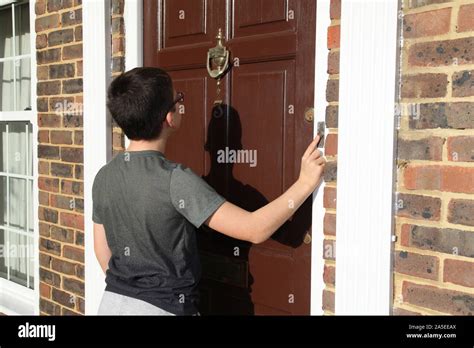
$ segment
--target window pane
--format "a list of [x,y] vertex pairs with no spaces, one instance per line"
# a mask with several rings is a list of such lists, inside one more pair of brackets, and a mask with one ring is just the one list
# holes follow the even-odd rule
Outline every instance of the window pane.
[[14,100],[14,78],[13,74],[14,62],[13,60],[10,61],[0,62],[0,111],[15,111]]
[[[26,127],[29,123],[23,122],[8,122],[8,140],[9,138],[8,147],[8,156],[9,154],[8,163],[9,164],[8,171],[10,173],[28,175],[26,166],[27,168],[29,158],[28,153],[29,134],[27,134]],[[28,170],[29,173],[29,167]]]
[[23,235],[10,231],[9,238],[9,258],[10,276],[10,280],[21,285],[26,286],[27,284],[27,263],[29,262],[28,257],[28,248],[27,237]]
[[28,195],[29,199],[28,214],[29,214],[28,221],[29,221],[28,232],[32,234],[34,231],[33,211],[33,180],[28,180],[29,184],[28,185],[29,190]]
[[0,277],[6,279],[7,277],[6,255],[7,254],[6,237],[5,233],[6,233],[4,229],[0,229]]
[[32,237],[27,237],[28,243],[28,250],[29,274],[29,288],[34,289],[34,242]]
[[20,5],[15,6],[15,35],[16,55],[30,54],[30,41],[29,4],[25,3]]
[[9,192],[9,196],[10,226],[25,231],[26,229],[27,212],[26,199],[26,191],[27,187],[26,185],[27,181],[24,179],[10,178]]
[[9,6],[0,10],[0,21],[1,25],[0,36],[0,58],[9,57],[13,55],[12,48],[13,43],[12,38],[12,14],[11,7]]
[[7,204],[7,178],[4,176],[0,176],[0,226],[5,226],[7,223],[7,208],[6,210]]
[[0,122],[0,147],[1,145],[0,154],[0,172],[6,172],[7,170],[7,148],[6,143],[7,139],[6,132],[6,122]]
[[16,98],[16,111],[20,111],[31,110],[31,58],[24,58],[20,60],[15,60],[15,66],[16,72],[15,76]]

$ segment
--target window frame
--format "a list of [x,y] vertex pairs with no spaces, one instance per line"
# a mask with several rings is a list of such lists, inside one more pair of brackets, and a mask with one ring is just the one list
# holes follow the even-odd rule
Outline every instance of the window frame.
[[[10,315],[39,315],[39,240],[38,199],[38,166],[37,149],[38,145],[37,134],[38,134],[36,89],[37,83],[36,68],[36,59],[35,4],[35,0],[29,0],[30,45],[31,85],[30,83],[31,95],[31,110],[17,111],[0,111],[0,122],[11,122],[15,121],[30,122],[32,129],[32,167],[33,187],[31,201],[28,203],[33,206],[33,214],[32,221],[29,222],[33,231],[33,269],[30,274],[33,276],[34,288],[33,290],[0,277],[0,312]],[[11,59],[17,59],[28,55],[15,55],[16,51]],[[17,6],[25,2],[7,4],[6,6]],[[10,56],[8,59],[2,59],[2,61],[10,60]],[[15,25],[13,15],[13,26]]]

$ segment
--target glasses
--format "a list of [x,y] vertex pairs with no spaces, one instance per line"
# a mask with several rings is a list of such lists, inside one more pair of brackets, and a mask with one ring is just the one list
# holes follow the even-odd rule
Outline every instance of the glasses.
[[180,103],[184,102],[184,93],[182,92],[178,92],[176,98],[171,105],[168,112],[167,113],[171,111],[174,112],[176,111],[175,105],[178,103]]

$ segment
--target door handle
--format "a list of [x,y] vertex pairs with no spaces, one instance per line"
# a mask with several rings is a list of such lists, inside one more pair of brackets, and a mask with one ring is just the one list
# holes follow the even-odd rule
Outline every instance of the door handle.
[[229,66],[229,52],[223,43],[224,39],[224,36],[221,28],[219,28],[217,36],[216,35],[217,42],[216,46],[210,49],[207,54],[207,60],[206,64],[208,72],[211,77],[215,79],[220,80],[225,73]]

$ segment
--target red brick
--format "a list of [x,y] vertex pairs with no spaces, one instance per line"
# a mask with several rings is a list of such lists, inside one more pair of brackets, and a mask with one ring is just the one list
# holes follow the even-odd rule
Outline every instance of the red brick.
[[332,187],[325,186],[324,191],[324,195],[323,202],[324,208],[329,208],[336,209],[336,205],[337,193],[336,188]]
[[462,71],[454,73],[452,78],[453,82],[453,97],[466,97],[474,95],[474,70],[469,71]]
[[38,186],[40,190],[51,192],[59,192],[59,179],[55,179],[46,177],[39,177],[38,180]]
[[61,117],[57,115],[49,114],[40,114],[38,117],[38,127],[43,128],[57,128],[61,127]]
[[341,0],[331,0],[330,7],[330,18],[336,20],[341,18]]
[[37,15],[41,15],[45,13],[46,7],[46,0],[36,0],[35,3],[35,14]]
[[444,276],[443,281],[467,287],[471,287],[474,288],[474,262],[463,261],[461,260],[446,259],[444,263]]
[[39,165],[38,170],[39,174],[45,175],[49,175],[49,162],[45,161],[39,161]]
[[410,165],[405,168],[404,179],[405,187],[412,190],[416,189],[420,190],[439,190],[448,192],[469,193],[474,193],[474,168],[451,166],[420,166]]
[[403,298],[405,302],[418,306],[432,309],[441,312],[456,315],[474,315],[474,308],[472,304],[474,301],[474,295],[468,293],[439,288],[432,286],[417,284],[410,282],[403,282]]
[[48,300],[51,296],[51,287],[45,283],[41,282],[40,283],[40,294],[42,298],[47,298]]
[[403,34],[405,38],[415,38],[429,36],[433,36],[448,33],[450,25],[451,7],[438,10],[434,10],[418,13],[405,15],[404,20]]
[[64,144],[68,145],[73,143],[72,138],[72,132],[70,131],[51,131],[51,143],[56,144]]
[[396,198],[397,216],[406,217],[416,219],[420,219],[436,221],[440,220],[441,204],[441,199],[436,197],[398,193]]
[[338,51],[334,52],[330,52],[328,55],[328,74],[339,74],[340,60],[340,52]]
[[61,212],[60,215],[60,223],[62,226],[69,227],[81,230],[84,230],[84,217],[81,215],[76,214],[72,213]]
[[416,43],[409,47],[408,60],[410,66],[431,66],[429,67],[471,64],[474,60],[474,41],[472,37],[459,39]]
[[39,130],[38,133],[38,142],[41,143],[49,143],[49,131],[47,130]]
[[328,311],[335,312],[335,293],[331,291],[327,290],[324,290],[323,293],[323,310]]
[[412,140],[400,138],[398,140],[398,158],[405,160],[419,160],[442,161],[442,154],[443,146],[445,139],[438,137],[428,137],[423,139]]
[[53,223],[57,223],[58,221],[58,211],[40,206],[39,205],[38,212],[38,217],[40,221],[44,221]]
[[336,215],[334,214],[325,213],[324,220],[324,234],[327,235],[336,235]]
[[437,257],[424,255],[419,254],[405,251],[394,251],[394,268],[395,272],[404,274],[416,277],[429,279],[434,280],[438,280],[439,266],[439,260]]
[[38,145],[38,158],[45,159],[59,159],[59,147],[55,146],[43,145],[39,144],[41,145]]
[[422,314],[412,311],[401,308],[395,307],[394,309],[393,307],[393,311],[392,315],[397,316],[419,316]]
[[402,79],[402,85],[401,94],[402,98],[432,98],[445,97],[447,92],[447,86],[448,84],[447,75],[443,73],[423,73],[425,74],[408,75],[404,75]]
[[329,102],[334,102],[339,100],[339,79],[331,79],[327,81],[326,94],[326,100]]
[[43,81],[37,83],[37,96],[55,95],[60,94],[61,88],[61,83],[58,81]]
[[62,180],[61,183],[61,193],[69,195],[74,195],[83,196],[84,189],[83,188],[83,184],[84,183],[75,181],[67,180]]
[[458,136],[456,137],[449,137],[447,147],[448,145],[448,158],[450,161],[469,162],[474,162],[474,136]]
[[74,198],[66,196],[58,195],[53,195],[52,193],[51,198],[51,206],[57,208],[67,210],[74,210],[75,200]]
[[408,4],[408,8],[417,8],[433,4],[439,4],[449,2],[453,0],[409,0],[407,6]]
[[335,25],[337,26],[330,26],[328,29],[328,37],[327,44],[329,49],[338,48],[340,47],[340,25]]
[[63,59],[66,60],[82,58],[82,44],[78,44],[74,45],[71,45],[63,47],[62,52]]
[[335,285],[335,267],[326,265],[324,267],[324,271],[323,278],[325,283],[328,284]]
[[35,22],[35,28],[36,32],[40,32],[46,30],[59,27],[59,15],[57,14],[50,14],[52,15],[37,18]]
[[63,287],[65,290],[78,295],[80,296],[84,296],[85,291],[84,290],[84,282],[70,278],[63,277]]
[[333,133],[332,133],[328,135],[326,139],[325,150],[325,155],[332,156],[336,156],[338,152],[338,135]]
[[334,240],[324,240],[323,245],[323,258],[327,260],[335,260],[336,256],[336,241]]
[[75,306],[75,296],[71,294],[55,288],[53,288],[52,291],[52,297],[53,301],[54,301],[61,304],[61,305],[66,306],[70,308],[74,308]]
[[474,31],[474,4],[470,4],[468,5],[464,5],[460,7],[458,17],[458,22],[457,31],[460,32],[470,31]]
[[71,245],[74,241],[74,234],[73,230],[63,228],[56,226],[51,226],[51,239],[56,240],[62,242],[71,243]]
[[448,206],[448,221],[455,224],[460,224],[470,226],[474,226],[474,200],[458,199],[452,199]]
[[456,255],[468,257],[474,257],[474,233],[457,229],[419,226],[407,224],[403,224],[400,243],[404,246],[443,253],[451,255]]
[[[40,244],[39,242],[40,250],[43,251],[47,252],[51,254],[58,255],[58,257],[61,253],[61,243],[53,241],[48,239],[42,238],[40,238]],[[51,284],[54,285],[56,284]]]
[[45,206],[49,205],[49,193],[43,191],[39,191],[39,204],[41,205],[45,205]]
[[48,43],[47,39],[47,35],[45,34],[40,34],[36,36],[36,48],[38,49],[42,49],[47,47]]
[[39,231],[41,236],[48,237],[50,236],[50,224],[40,221],[39,224]]
[[63,256],[74,261],[82,262],[83,264],[84,260],[84,251],[85,250],[70,246],[65,245],[63,249]]
[[65,162],[80,163],[84,162],[83,161],[83,149],[81,148],[76,148],[62,147],[61,150],[61,160]]
[[37,51],[37,63],[40,64],[47,64],[60,61],[61,57],[61,52],[60,48],[53,48],[55,49],[51,49],[42,51]]
[[53,270],[61,274],[71,275],[75,275],[76,271],[76,264],[64,260],[53,258],[52,260],[51,267]]

